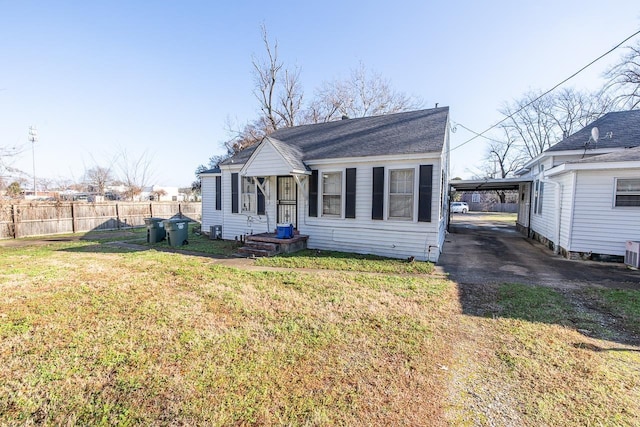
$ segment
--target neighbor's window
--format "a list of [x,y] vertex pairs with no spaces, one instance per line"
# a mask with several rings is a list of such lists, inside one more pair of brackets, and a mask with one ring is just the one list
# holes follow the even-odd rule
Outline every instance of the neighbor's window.
[[322,174],[322,187],[323,215],[340,216],[341,214],[342,200],[342,172],[326,172]]
[[534,190],[534,213],[538,214],[542,214],[543,197],[544,191],[544,183],[539,180],[536,180]]
[[413,219],[414,179],[414,169],[401,169],[397,170],[389,170],[389,204],[388,219]]
[[252,177],[242,177],[242,212],[256,213],[256,186],[254,182]]
[[615,205],[616,207],[635,206],[640,206],[640,179],[617,179],[616,184]]

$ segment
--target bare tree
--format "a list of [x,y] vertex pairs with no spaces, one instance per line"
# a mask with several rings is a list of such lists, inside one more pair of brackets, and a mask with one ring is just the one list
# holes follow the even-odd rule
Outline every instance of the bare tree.
[[261,27],[262,39],[266,55],[264,59],[260,60],[253,56],[252,61],[255,87],[254,94],[259,103],[263,118],[260,122],[260,128],[266,135],[282,127],[291,127],[297,125],[302,111],[303,92],[299,81],[301,72],[298,68],[291,70],[286,69],[278,56],[278,45],[276,40],[271,46],[266,28],[263,24]]
[[608,98],[599,94],[591,94],[567,88],[555,93],[542,96],[537,92],[528,92],[520,99],[506,105],[500,112],[508,118],[502,126],[509,135],[516,137],[517,143],[528,158],[534,158],[550,147],[564,138],[587,125],[607,112],[612,108],[612,103]]
[[523,150],[529,158],[534,158],[560,140],[555,121],[553,118],[553,104],[550,97],[539,97],[539,93],[529,92],[520,99],[506,105],[500,112],[509,118],[503,125],[509,133],[517,135]]
[[605,77],[608,81],[603,91],[611,94],[613,101],[619,108],[628,109],[637,109],[640,105],[640,40],[636,45],[627,47],[628,51],[621,59],[620,61],[605,73]]
[[316,99],[311,105],[307,114],[307,119],[313,122],[325,122],[335,120],[345,116],[353,118],[388,114],[412,110],[420,107],[421,102],[416,98],[392,89],[390,82],[377,73],[369,73],[361,62],[358,67],[352,70],[349,78],[343,81],[336,80],[332,82],[325,82],[317,93]]
[[514,135],[512,130],[507,127],[502,127],[502,131],[504,132],[504,136],[502,140],[493,139],[489,141],[486,163],[490,166],[490,176],[493,178],[506,178],[510,176],[524,165],[525,158],[518,145],[518,136]]
[[96,192],[101,195],[104,195],[106,187],[113,181],[113,175],[111,167],[105,167],[96,165],[92,167],[85,171],[85,182]]
[[10,175],[16,172],[21,172],[12,166],[12,164],[16,157],[24,151],[23,147],[15,146],[0,146],[0,182],[3,182],[8,179]]
[[126,188],[125,195],[127,199],[132,200],[142,192],[143,188],[147,186],[151,180],[153,175],[152,166],[152,157],[146,149],[139,157],[132,156],[124,147],[116,158],[115,164],[118,170],[120,180]]
[[551,95],[552,108],[550,117],[561,132],[563,138],[568,136],[583,128],[612,109],[612,100],[603,93],[589,93],[576,90],[572,88],[565,88]]

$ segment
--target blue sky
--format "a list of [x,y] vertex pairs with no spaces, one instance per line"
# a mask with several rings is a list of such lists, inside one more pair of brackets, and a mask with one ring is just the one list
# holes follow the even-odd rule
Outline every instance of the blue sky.
[[[0,146],[24,145],[26,150],[12,165],[32,173],[31,145],[27,142],[28,126],[37,125],[40,139],[35,148],[37,177],[80,179],[85,169],[97,165],[105,166],[123,148],[134,157],[149,149],[157,185],[186,186],[193,181],[195,168],[223,150],[220,143],[229,137],[224,127],[228,119],[242,123],[257,117],[258,105],[252,94],[251,56],[263,54],[260,26],[265,24],[272,39],[278,39],[280,58],[289,66],[299,66],[307,100],[323,81],[345,78],[361,61],[367,69],[384,75],[395,89],[423,98],[425,107],[449,105],[453,121],[480,132],[502,118],[497,109],[531,89],[549,89],[640,28],[640,6],[636,1],[538,1],[534,2],[414,1],[326,1],[318,2],[278,1],[267,2],[159,1],[0,1]],[[485,143],[479,138],[452,153],[452,176],[469,177],[485,154]],[[597,89],[602,82],[599,75],[623,53],[617,50],[568,84],[579,89]],[[461,128],[451,134],[454,147],[473,135]]]

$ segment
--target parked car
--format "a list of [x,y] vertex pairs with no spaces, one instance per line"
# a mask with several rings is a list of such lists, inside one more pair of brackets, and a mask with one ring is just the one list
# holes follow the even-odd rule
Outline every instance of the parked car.
[[461,213],[465,214],[469,211],[469,207],[467,203],[465,202],[452,202],[451,205],[451,212],[454,213]]

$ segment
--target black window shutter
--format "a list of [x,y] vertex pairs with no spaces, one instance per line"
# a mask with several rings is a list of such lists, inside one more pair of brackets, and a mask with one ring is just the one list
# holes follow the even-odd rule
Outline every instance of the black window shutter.
[[356,168],[346,168],[346,189],[345,212],[345,218],[356,218]]
[[[257,214],[260,215],[265,215],[265,197],[260,188],[256,188],[257,194]],[[257,178],[258,182],[262,185],[264,184],[265,179],[263,178]]]
[[419,187],[418,204],[418,221],[425,222],[431,222],[432,189],[433,176],[433,165],[420,165]]
[[231,207],[232,213],[238,213],[239,209],[238,208],[239,203],[238,184],[238,173],[232,173],[231,176],[231,202],[232,206]]
[[318,217],[318,170],[312,170],[309,179],[309,217]]
[[216,176],[215,179],[215,190],[216,194],[215,207],[216,210],[221,210],[222,200],[222,191],[221,176]]
[[384,211],[384,167],[374,167],[373,170],[372,201],[372,219],[377,220],[382,220],[384,217],[383,213]]

